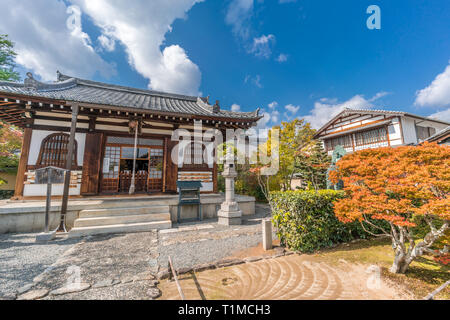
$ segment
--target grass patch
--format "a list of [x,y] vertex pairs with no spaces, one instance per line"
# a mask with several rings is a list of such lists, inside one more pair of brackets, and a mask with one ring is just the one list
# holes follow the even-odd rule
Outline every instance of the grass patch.
[[[334,248],[321,250],[313,255],[328,263],[338,263],[341,258],[349,262],[371,265],[374,264],[382,267],[382,276],[390,280],[403,286],[414,294],[417,299],[422,299],[431,292],[450,279],[450,267],[438,263],[430,256],[423,256],[412,262],[406,274],[391,274],[389,270],[394,258],[394,252],[392,248],[390,239],[374,239],[370,240],[363,240],[347,244],[341,244]],[[450,300],[450,287],[448,287],[435,296],[435,299],[439,299]]]

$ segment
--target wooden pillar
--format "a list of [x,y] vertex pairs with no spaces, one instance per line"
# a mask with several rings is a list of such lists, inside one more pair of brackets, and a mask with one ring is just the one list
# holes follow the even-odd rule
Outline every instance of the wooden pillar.
[[32,132],[32,128],[25,128],[24,131],[23,141],[22,145],[21,152],[16,180],[15,187],[15,193],[13,197],[18,198],[23,196],[25,176],[25,174],[28,162]]
[[[214,193],[218,193],[218,166],[217,161],[215,161],[213,167],[213,191]],[[216,151],[217,153],[217,150]]]
[[72,107],[72,117],[70,133],[68,148],[66,162],[66,169],[67,171],[65,176],[63,194],[61,210],[61,221],[60,230],[65,230],[65,216],[67,212],[68,201],[70,184],[72,163],[73,159],[73,155],[75,140],[76,128],[77,118],[79,110],[79,106],[75,103]]

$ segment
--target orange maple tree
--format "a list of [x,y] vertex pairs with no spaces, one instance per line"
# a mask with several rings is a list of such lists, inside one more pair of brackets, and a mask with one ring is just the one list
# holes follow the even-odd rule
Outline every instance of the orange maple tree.
[[[342,179],[347,197],[335,203],[335,214],[343,223],[359,220],[364,230],[377,236],[386,235],[392,238],[392,242],[395,253],[395,258],[391,269],[392,273],[404,273],[412,261],[425,253],[433,253],[432,247],[435,242],[444,237],[448,237],[450,218],[450,146],[440,146],[436,144],[425,143],[419,146],[405,146],[394,148],[388,148],[367,149],[344,156],[337,164],[337,169],[329,174],[333,184]],[[419,243],[413,236],[412,229],[415,225],[413,218],[418,215],[422,216],[431,229]],[[383,228],[372,220],[385,220],[390,227]],[[378,232],[370,232],[366,226],[370,226]]]

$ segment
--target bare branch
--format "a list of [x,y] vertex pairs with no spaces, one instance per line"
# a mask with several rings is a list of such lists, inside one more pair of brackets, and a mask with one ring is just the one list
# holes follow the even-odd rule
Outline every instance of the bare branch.
[[374,224],[375,223],[370,222],[368,218],[363,214],[365,220],[363,221],[367,223],[373,227],[380,230],[385,234],[391,236],[391,234],[381,227]]
[[371,235],[377,237],[383,237],[387,236],[392,237],[391,235],[387,233],[383,234],[377,234],[373,233],[365,228],[364,224],[362,223],[365,221],[360,221],[361,226],[365,232],[369,233]]

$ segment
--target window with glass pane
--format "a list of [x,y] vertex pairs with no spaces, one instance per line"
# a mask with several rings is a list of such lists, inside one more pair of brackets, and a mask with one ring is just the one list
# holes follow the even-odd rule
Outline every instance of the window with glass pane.
[[424,140],[428,138],[436,133],[436,129],[431,127],[428,127],[416,126],[418,140]]
[[[132,147],[122,147],[122,158],[125,159],[133,159],[134,157],[134,148]],[[136,158],[139,159],[148,159],[148,154],[149,156],[148,149],[146,148],[137,148]]]

